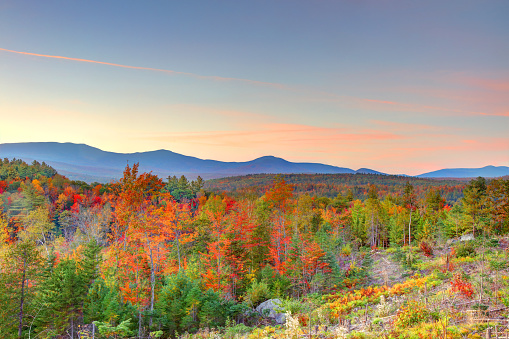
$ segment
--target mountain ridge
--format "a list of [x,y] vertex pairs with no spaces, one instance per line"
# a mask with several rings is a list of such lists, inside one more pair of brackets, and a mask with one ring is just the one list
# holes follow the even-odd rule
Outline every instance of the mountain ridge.
[[[426,178],[446,178],[450,177],[457,178],[472,178],[480,176],[487,177],[500,177],[505,176],[509,174],[509,167],[505,166],[497,166],[489,165],[479,168],[454,168],[442,169],[430,172],[417,175],[417,177]],[[484,175],[480,175],[481,172]]]
[[[226,162],[209,159],[202,159],[162,149],[144,152],[124,153],[119,153],[107,151],[85,144],[50,142],[29,142],[25,143],[0,143],[0,158],[18,158],[28,161],[36,160],[40,162],[44,161],[53,167],[60,173],[74,180],[106,182],[120,178],[127,163],[140,163],[140,172],[150,172],[164,178],[170,175],[185,175],[192,180],[199,175],[205,179],[209,179],[250,174],[274,173],[291,174],[324,174],[365,173],[385,175],[381,172],[367,168],[361,168],[357,170],[319,163],[299,162],[292,162],[282,158],[270,155],[263,156],[249,161],[239,162]],[[477,169],[466,168],[460,169],[444,169],[417,175],[417,177],[428,178],[453,177],[461,178],[482,176],[493,177],[509,175],[509,166],[490,166]]]
[[106,182],[121,177],[126,164],[139,163],[141,172],[152,172],[162,177],[170,175],[185,175],[190,178],[200,176],[207,179],[248,174],[269,173],[355,173],[352,169],[317,163],[295,163],[273,156],[263,156],[246,162],[225,162],[184,155],[168,150],[157,150],[144,152],[124,153],[119,153],[104,151],[98,148],[84,144],[49,142],[33,142],[31,143],[8,143],[0,144],[0,157],[17,158],[29,161],[35,160],[48,163],[58,171],[72,179],[77,180]]

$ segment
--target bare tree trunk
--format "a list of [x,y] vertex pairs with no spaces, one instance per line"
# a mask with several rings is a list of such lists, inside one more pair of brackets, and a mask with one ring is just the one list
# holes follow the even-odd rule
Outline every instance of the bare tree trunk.
[[375,235],[374,218],[374,213],[372,210],[371,217],[371,246],[372,248],[375,244]]
[[142,306],[139,306],[138,315],[139,320],[138,333],[138,338],[141,338],[142,324],[141,307]]
[[410,216],[408,228],[409,233],[408,236],[408,244],[410,247],[411,239],[411,227],[412,215],[412,211],[410,207]]
[[150,258],[151,284],[151,290],[150,309],[149,326],[152,326],[152,314],[154,307],[154,303],[155,297],[154,293],[155,287],[155,269],[154,265],[152,249],[150,245],[150,240],[149,242],[148,234],[146,234],[147,240],[147,246],[149,249]]
[[24,295],[26,275],[26,256],[24,256],[23,261],[23,269],[21,287],[21,288],[20,310],[18,316],[19,320],[18,331],[18,337],[21,339],[22,337],[23,317],[23,313],[24,299],[25,295]]
[[479,304],[481,304],[482,300],[483,287],[483,283],[484,267],[484,248],[483,250],[481,264],[481,273],[480,278],[481,276],[480,287],[479,300]]
[[49,257],[49,252],[46,242],[46,238],[43,230],[42,234],[43,236],[44,246],[47,253],[48,259]]
[[405,225],[403,225],[403,246],[405,245],[406,241],[406,234]]
[[[138,307],[138,319],[139,323],[138,328],[138,338],[141,338],[142,328],[142,319],[141,308],[141,304],[139,304]],[[136,281],[138,285],[139,283],[139,272],[137,268],[136,273]],[[139,302],[139,290],[137,290],[137,299]]]
[[180,235],[178,230],[176,233],[175,231],[176,235],[177,247],[178,260],[179,268],[179,273],[181,269],[181,263],[180,248],[179,244],[180,240],[179,242]]
[[[280,218],[280,224],[282,228],[283,232],[283,237],[286,238],[286,231],[284,221],[284,217],[282,213],[281,214],[279,218]],[[288,246],[285,240],[284,249],[284,257],[286,260],[287,256]]]

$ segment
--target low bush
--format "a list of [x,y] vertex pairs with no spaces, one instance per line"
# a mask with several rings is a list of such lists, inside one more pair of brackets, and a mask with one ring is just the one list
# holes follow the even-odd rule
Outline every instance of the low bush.
[[425,241],[421,241],[419,246],[423,254],[427,257],[432,257],[433,255],[433,249],[430,243],[429,243]]
[[466,243],[461,243],[456,246],[454,250],[455,250],[455,253],[456,257],[472,257],[476,255],[476,252],[472,242],[464,242]]
[[430,314],[429,310],[422,304],[418,302],[414,301],[409,301],[406,305],[401,308],[396,315],[394,322],[394,327],[401,329],[405,329],[416,325],[422,322],[424,322],[429,318]]
[[272,294],[267,283],[263,282],[264,281],[259,282],[255,279],[247,290],[245,295],[245,299],[250,306],[254,308],[264,301],[272,298]]

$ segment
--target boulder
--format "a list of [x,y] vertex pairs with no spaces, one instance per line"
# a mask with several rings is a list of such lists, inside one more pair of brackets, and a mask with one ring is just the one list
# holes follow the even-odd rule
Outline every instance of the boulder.
[[468,233],[468,234],[463,235],[460,237],[460,241],[470,241],[475,239],[472,233]]
[[448,245],[452,245],[458,242],[469,241],[473,240],[475,239],[472,233],[467,233],[469,234],[462,235],[461,237],[447,240],[446,244]]
[[262,303],[256,307],[256,311],[261,314],[261,315],[274,320],[278,324],[284,324],[286,320],[286,315],[285,317],[284,309],[280,307],[281,301],[278,299],[271,299]]

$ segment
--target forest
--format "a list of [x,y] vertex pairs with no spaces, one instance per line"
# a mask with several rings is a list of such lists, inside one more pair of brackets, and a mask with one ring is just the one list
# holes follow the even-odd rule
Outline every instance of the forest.
[[[509,178],[486,179],[481,177],[464,182],[375,175],[261,175],[207,181],[173,177],[162,179],[150,173],[138,173],[138,164],[126,166],[122,179],[108,184],[71,181],[44,163],[0,159],[0,332],[3,338],[415,338],[484,338],[489,333],[506,333],[509,298],[509,239]],[[263,311],[259,308],[269,300],[277,307]]]
[[[424,197],[428,188],[433,187],[439,191],[441,196],[449,202],[455,202],[461,198],[465,183],[469,181],[464,179],[446,179],[438,180],[404,176],[390,175],[356,173],[358,174],[285,174],[284,178],[287,183],[292,185],[294,195],[306,194],[316,197],[336,198],[338,194],[345,195],[352,195],[351,200],[358,199],[364,201],[367,197],[371,185],[375,185],[381,196],[398,193],[408,181],[414,188],[414,192],[419,198]],[[213,192],[228,192],[233,196],[239,195],[254,194],[261,197],[273,183],[274,174],[252,174],[254,175],[239,176],[208,180],[204,183],[204,188]]]

